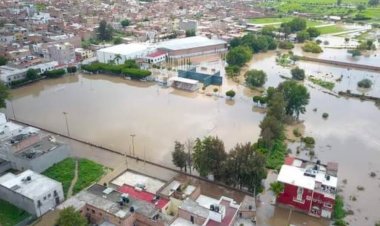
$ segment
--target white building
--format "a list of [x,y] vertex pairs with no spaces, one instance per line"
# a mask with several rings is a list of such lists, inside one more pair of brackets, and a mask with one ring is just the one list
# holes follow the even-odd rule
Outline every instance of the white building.
[[148,54],[154,51],[155,49],[150,46],[149,44],[143,43],[131,43],[129,44],[123,44],[112,46],[110,47],[97,50],[97,53],[96,53],[98,61],[102,63],[106,63],[113,62],[117,64],[122,64],[125,60],[132,59],[142,58],[146,56]]
[[8,173],[0,177],[0,197],[18,207],[38,217],[55,207],[64,199],[63,189],[61,183],[40,174],[34,172],[30,170],[27,170],[17,175],[12,173]]

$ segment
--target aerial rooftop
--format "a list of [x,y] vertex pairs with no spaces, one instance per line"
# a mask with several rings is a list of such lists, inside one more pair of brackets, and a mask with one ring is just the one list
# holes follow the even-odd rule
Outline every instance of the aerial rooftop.
[[44,137],[38,142],[19,151],[18,151],[16,156],[23,158],[29,159],[33,159],[38,157],[53,150],[62,145],[63,144],[55,142],[55,139],[51,137]]
[[0,177],[0,186],[2,186],[12,190],[17,193],[21,194],[26,197],[30,198],[34,200],[49,192],[55,187],[61,183],[42,175],[30,170],[27,170],[17,175],[10,173],[8,173]]
[[102,52],[115,54],[126,55],[135,54],[140,52],[145,51],[149,49],[150,45],[145,43],[132,43],[128,44],[124,44],[116,45],[98,50],[98,52]]
[[214,39],[210,39],[206,37],[198,36],[193,36],[195,37],[190,37],[177,39],[173,39],[171,40],[158,43],[158,48],[160,48],[170,50],[175,50],[188,49],[202,47],[213,45],[226,44],[226,42],[222,40]]

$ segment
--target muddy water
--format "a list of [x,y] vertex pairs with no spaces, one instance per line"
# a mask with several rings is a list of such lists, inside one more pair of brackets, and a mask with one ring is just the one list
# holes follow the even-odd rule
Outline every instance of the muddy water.
[[[301,120],[305,120],[305,135],[312,136],[316,139],[316,145],[315,149],[317,158],[322,160],[322,162],[335,161],[339,163],[339,183],[342,189],[346,204],[350,209],[354,211],[354,215],[347,217],[351,225],[367,225],[371,226],[380,219],[379,213],[380,203],[380,135],[379,131],[380,123],[380,109],[372,102],[364,102],[354,99],[338,98],[322,92],[319,88],[314,88],[308,87],[311,97],[306,114],[301,116]],[[304,68],[307,74],[312,74],[320,71],[322,75],[326,73],[341,74],[345,75],[342,82],[336,85],[335,90],[355,89],[357,80],[367,76],[374,81],[374,86],[370,92],[371,95],[379,96],[380,83],[379,85],[380,74],[371,72],[352,70],[348,71],[344,68],[334,67],[320,64],[300,62],[300,67]],[[279,75],[290,75],[289,69],[274,64],[275,56],[272,52],[255,56],[256,60],[250,67],[265,70],[269,76],[266,86],[275,86],[282,80]],[[326,120],[322,119],[322,112],[327,112],[330,117]],[[369,177],[369,172],[374,172],[378,175],[374,178]],[[358,191],[357,186],[362,186],[366,189],[363,191]],[[297,144],[291,145],[294,155]],[[354,196],[358,199],[352,202],[349,196]],[[347,185],[342,182],[345,179],[347,180]],[[312,110],[317,107],[316,113]],[[305,157],[305,152],[300,155]]]
[[[184,141],[188,138],[201,137],[207,135],[217,135],[223,139],[227,148],[232,148],[237,142],[256,141],[259,134],[259,123],[265,115],[253,107],[251,99],[253,93],[231,81],[227,80],[218,92],[223,95],[226,90],[233,88],[238,92],[234,101],[207,96],[199,93],[189,93],[171,89],[166,89],[150,83],[135,82],[114,77],[99,75],[79,75],[53,80],[46,80],[12,91],[14,112],[17,119],[55,131],[66,133],[65,119],[62,111],[67,112],[69,128],[71,136],[112,148],[118,151],[132,153],[131,134],[135,134],[135,155],[156,162],[171,165],[171,152],[174,140]],[[331,161],[339,162],[339,181],[343,189],[343,194],[350,209],[354,210],[354,215],[347,218],[353,225],[372,225],[379,219],[378,210],[380,206],[380,134],[377,130],[380,126],[380,109],[371,102],[363,102],[352,99],[338,98],[324,93],[318,88],[308,87],[311,94],[311,100],[306,113],[300,118],[305,121],[305,133],[315,138],[317,142],[315,150],[317,157],[324,162]],[[322,76],[331,73],[335,76],[344,75],[342,82],[336,85],[335,91],[350,89],[355,90],[356,79],[367,76],[375,80],[375,86],[368,92],[372,95],[379,96],[378,74],[353,70],[348,71],[344,68],[334,67],[307,62],[299,62],[300,66],[306,69],[307,74],[318,74]],[[254,61],[250,67],[266,71],[268,75],[266,86],[277,86],[282,80],[279,75],[290,76],[289,69],[276,65],[274,53],[254,55]],[[288,212],[274,207],[268,203],[270,191],[263,196],[263,201],[259,213],[261,225],[285,225],[288,220]],[[322,222],[312,220],[304,215],[293,214],[290,222],[305,225],[326,225]],[[12,107],[9,103],[7,110],[9,116],[13,118]],[[324,111],[331,116],[324,121],[321,116]],[[368,174],[372,171],[378,175],[372,179]],[[357,191],[357,185],[365,187],[364,191]],[[354,195],[358,201],[350,201],[349,197]],[[343,185],[342,180],[347,178],[347,184]],[[294,150],[297,144],[290,146]],[[311,109],[317,108],[316,113]],[[206,92],[212,92],[211,88]]]
[[[54,131],[66,133],[65,119],[62,112],[67,112],[69,131],[71,136],[123,152],[133,153],[131,134],[135,134],[135,153],[138,157],[157,162],[171,165],[171,153],[175,139],[184,142],[189,138],[202,137],[208,135],[217,135],[224,141],[227,149],[231,148],[238,142],[257,140],[259,133],[258,125],[264,114],[252,113],[251,99],[242,95],[231,101],[221,98],[209,97],[202,94],[185,92],[168,88],[161,88],[155,84],[129,81],[121,78],[99,75],[77,75],[54,80],[46,80],[12,91],[14,111],[17,119]],[[13,118],[12,107],[9,103],[8,114]],[[244,92],[244,87],[237,88],[238,93]]]

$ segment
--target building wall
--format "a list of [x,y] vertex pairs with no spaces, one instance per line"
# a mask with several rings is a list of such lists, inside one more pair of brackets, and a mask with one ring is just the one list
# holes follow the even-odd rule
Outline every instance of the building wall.
[[37,211],[35,207],[34,200],[32,200],[16,192],[1,185],[0,186],[0,197],[4,200],[5,200],[19,208],[24,210],[29,213],[36,216],[37,215]]
[[297,209],[305,212],[309,212],[311,201],[312,196],[312,192],[311,190],[303,189],[302,200],[301,202],[297,201],[296,202],[298,187],[293,185],[287,184],[285,184],[283,193],[280,193],[278,199],[277,197],[277,202],[281,203],[282,204],[291,206]]
[[187,211],[180,208],[179,207],[178,213],[179,217],[180,217],[189,221],[191,221],[191,216],[195,217],[194,218],[194,223],[199,225],[203,225],[203,224],[206,220],[206,218],[201,217]]
[[[55,198],[54,191],[56,191],[60,202],[64,200],[63,189],[62,191],[62,186],[59,182],[57,185],[53,187],[46,193],[38,197],[33,200],[20,194],[15,191],[0,185],[0,197],[5,200],[35,216],[39,217],[57,205]],[[38,205],[38,200],[40,200],[41,204],[42,205]]]
[[171,58],[180,58],[197,56],[202,55],[206,55],[218,53],[223,53],[227,52],[227,44],[219,44],[215,45],[212,45],[203,47],[199,47],[186,49],[175,50],[161,49],[168,52],[168,56]]
[[[142,58],[146,56],[149,53],[148,50],[142,50],[144,51],[140,51],[130,54],[120,54],[121,58],[121,60],[114,62],[117,64],[123,64],[125,60],[132,59]],[[98,50],[96,54],[97,56],[98,61],[102,63],[109,63],[109,62],[114,60],[117,54],[112,53],[110,52],[106,52],[102,50]]]
[[[55,207],[64,200],[64,195],[62,185],[61,183],[57,183],[54,187],[53,185],[48,192],[38,197],[34,200],[35,210],[36,208],[37,217],[38,217],[49,211],[51,209]],[[38,201],[40,201],[41,205],[38,204]]]
[[42,155],[33,159],[27,159],[23,158],[16,156],[18,157],[13,158],[12,163],[13,168],[20,170],[30,169],[36,172],[41,173],[54,164],[59,162],[69,157],[70,152],[69,147],[67,144],[60,144],[57,148]]

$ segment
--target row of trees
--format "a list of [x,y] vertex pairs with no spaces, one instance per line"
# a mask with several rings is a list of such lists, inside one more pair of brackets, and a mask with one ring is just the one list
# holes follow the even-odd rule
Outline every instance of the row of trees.
[[174,150],[172,153],[173,163],[178,167],[185,170],[193,168],[197,170],[201,176],[205,177],[211,175],[213,175],[216,180],[223,182],[228,185],[241,188],[246,188],[252,192],[261,190],[261,181],[266,177],[265,156],[261,153],[254,149],[254,147],[251,143],[241,144],[237,144],[228,154],[226,153],[223,141],[216,137],[209,136],[202,139],[198,138],[195,141],[194,145],[188,146],[187,153],[185,150],[185,144],[176,141]]
[[82,69],[89,72],[96,73],[108,73],[116,75],[122,75],[127,77],[131,77],[133,79],[142,79],[151,75],[151,72],[147,70],[143,70],[139,68],[139,67],[134,60],[127,60],[122,64],[116,64],[110,63],[106,64],[106,63],[95,62],[91,64],[85,65],[82,66]]
[[285,142],[285,137],[284,133],[285,123],[287,119],[298,119],[299,115],[306,111],[306,105],[308,104],[310,96],[306,88],[302,85],[293,80],[282,82],[277,88],[270,87],[268,88],[265,96],[259,97],[261,102],[262,101],[267,104],[267,113],[266,115],[260,124],[261,131],[259,140],[255,145],[258,150],[266,156],[266,166],[269,168],[277,169],[283,164],[284,158],[287,153],[287,148]]

